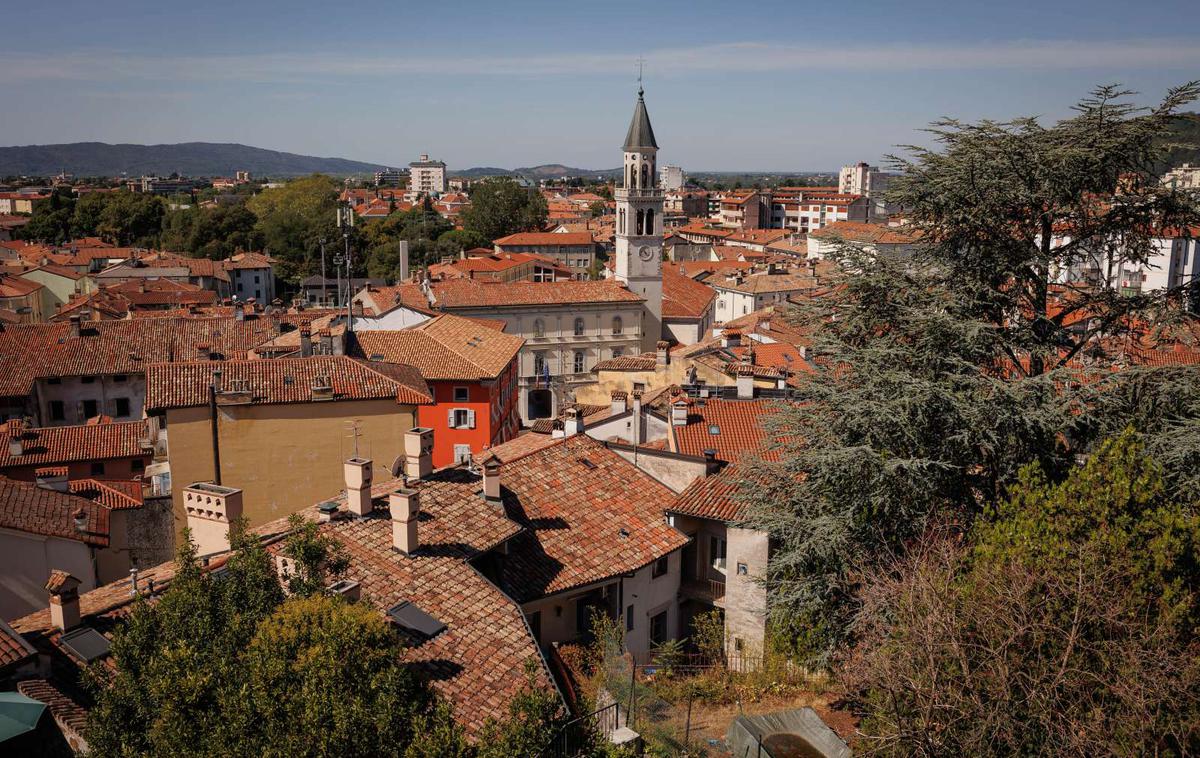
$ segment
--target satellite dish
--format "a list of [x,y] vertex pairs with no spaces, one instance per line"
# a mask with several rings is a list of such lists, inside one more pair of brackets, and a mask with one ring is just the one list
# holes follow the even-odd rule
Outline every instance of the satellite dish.
[[398,456],[391,465],[389,470],[394,478],[398,478],[402,475],[404,459],[403,456]]

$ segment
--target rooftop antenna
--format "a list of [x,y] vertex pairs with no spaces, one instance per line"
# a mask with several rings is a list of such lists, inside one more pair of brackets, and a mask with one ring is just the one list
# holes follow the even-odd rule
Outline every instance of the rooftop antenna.
[[350,436],[354,439],[354,458],[359,458],[359,439],[361,435],[358,418],[347,422],[347,427],[351,430]]

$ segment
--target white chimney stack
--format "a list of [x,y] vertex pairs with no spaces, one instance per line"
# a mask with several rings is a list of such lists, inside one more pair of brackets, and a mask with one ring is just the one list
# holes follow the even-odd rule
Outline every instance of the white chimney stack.
[[611,393],[611,414],[614,415],[622,414],[628,410],[628,395],[625,391],[619,390],[613,390]]
[[419,546],[418,528],[419,506],[419,491],[402,488],[389,494],[389,510],[392,523],[393,541],[393,549],[407,556],[416,551]]
[[7,423],[9,434],[8,446],[9,450],[9,455],[14,458],[22,456],[24,452],[23,445],[23,437],[25,429],[24,422],[20,419],[10,419]]
[[671,403],[671,420],[672,426],[686,426],[688,421],[688,403],[687,398],[683,396],[679,396]]
[[44,588],[49,592],[49,608],[52,625],[63,633],[78,626],[81,618],[78,592],[80,580],[65,571],[59,570],[53,570]]
[[404,442],[405,464],[404,472],[406,477],[412,479],[423,479],[431,473],[432,467],[433,429],[418,427],[412,429],[405,433]]
[[670,343],[666,341],[658,341],[656,347],[656,359],[657,365],[662,366],[668,365],[670,361],[669,352]]
[[232,524],[243,515],[243,490],[204,482],[194,484],[184,489],[184,507],[187,519],[187,526],[196,545],[198,555],[202,556],[225,552],[230,549],[229,531]]
[[572,407],[564,410],[564,437],[572,437],[582,432],[585,424],[583,417],[578,408]]
[[754,398],[754,366],[742,364],[737,366],[736,370],[737,374],[736,378],[737,398],[742,400]]
[[347,496],[347,508],[350,513],[360,518],[369,515],[372,510],[371,490],[372,482],[372,463],[371,459],[351,458],[344,461],[344,474]]
[[635,445],[641,444],[642,440],[642,428],[643,424],[642,411],[642,390],[634,390],[632,393],[633,402],[632,407],[633,411],[632,416],[632,436],[631,443]]

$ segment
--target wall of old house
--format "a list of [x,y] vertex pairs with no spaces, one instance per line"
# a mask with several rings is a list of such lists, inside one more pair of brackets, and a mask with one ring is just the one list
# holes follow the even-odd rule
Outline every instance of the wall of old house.
[[83,542],[0,528],[0,575],[5,578],[0,584],[0,619],[11,620],[48,607],[48,596],[45,585],[51,571],[56,569],[66,571],[80,580],[79,592],[85,592],[97,586],[91,548]]
[[767,595],[761,580],[765,577],[769,552],[769,538],[766,532],[730,526],[726,531],[727,547],[725,612],[727,643],[730,654],[756,656],[764,650],[766,627]]
[[671,452],[652,449],[639,448],[635,450],[622,446],[613,446],[611,449],[626,460],[634,464],[641,470],[665,485],[676,493],[681,492],[697,478],[704,476],[707,465],[703,459],[688,458]]
[[[110,415],[117,421],[137,420],[143,417],[145,400],[145,378],[143,374],[110,375],[63,377],[56,383],[46,378],[37,379],[35,386],[39,426],[58,426],[84,424],[87,419],[85,401],[95,400],[97,415]],[[117,416],[116,401],[119,397],[129,400],[129,414],[124,416]],[[63,403],[64,419],[54,419],[50,407],[55,400]]]
[[[244,491],[244,514],[252,526],[279,518],[337,495],[344,487],[342,463],[356,453],[349,423],[358,422],[358,456],[374,459],[377,480],[387,476],[392,462],[403,453],[403,433],[416,426],[414,406],[400,405],[389,399],[218,407],[222,484]],[[167,410],[174,511],[177,529],[184,525],[182,490],[196,481],[213,481],[213,458],[208,406]]]

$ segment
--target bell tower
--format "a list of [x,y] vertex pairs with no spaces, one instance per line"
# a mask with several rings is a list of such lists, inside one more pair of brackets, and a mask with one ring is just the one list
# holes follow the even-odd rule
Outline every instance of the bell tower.
[[639,83],[638,98],[623,148],[623,175],[620,187],[616,189],[615,277],[631,291],[645,299],[642,330],[642,351],[653,351],[658,341],[662,339],[662,216],[664,199],[658,185],[656,162],[657,145],[644,102],[644,92]]

